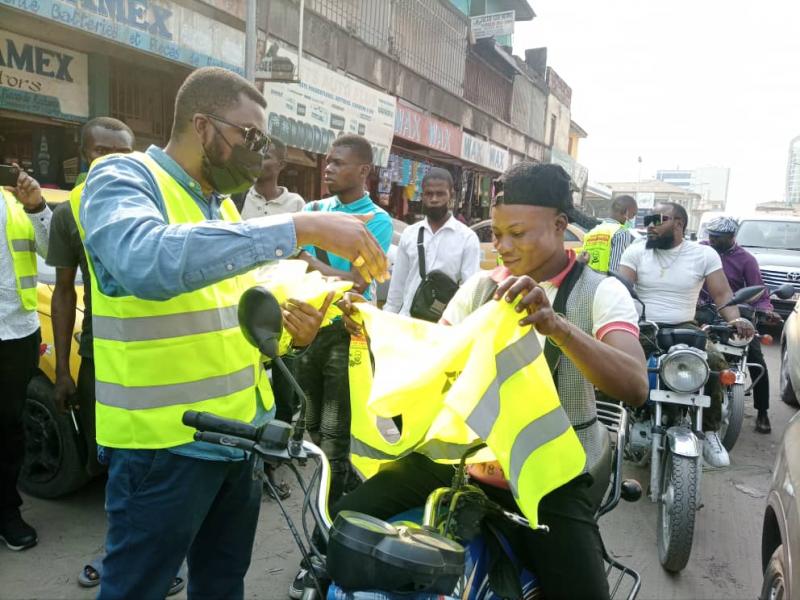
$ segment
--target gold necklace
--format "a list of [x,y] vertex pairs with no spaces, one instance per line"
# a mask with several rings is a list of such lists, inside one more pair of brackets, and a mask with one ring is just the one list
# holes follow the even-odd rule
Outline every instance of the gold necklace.
[[660,256],[661,256],[658,252],[658,250],[654,250],[654,255],[660,267],[660,278],[664,278],[666,271],[674,265],[680,257],[684,248],[685,240],[680,243],[679,249],[675,256],[669,264],[665,265]]

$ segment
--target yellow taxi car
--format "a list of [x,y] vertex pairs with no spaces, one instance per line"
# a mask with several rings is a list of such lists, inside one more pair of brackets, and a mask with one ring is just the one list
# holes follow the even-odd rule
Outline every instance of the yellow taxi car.
[[[55,284],[55,269],[47,264],[38,256],[38,311],[41,327],[40,363],[38,372],[29,383],[24,423],[26,432],[26,448],[25,457],[19,480],[20,489],[33,496],[44,498],[53,498],[65,495],[83,486],[90,478],[86,463],[95,453],[94,440],[87,440],[80,429],[77,416],[70,412],[63,414],[57,410],[54,398],[54,390],[56,362],[51,314],[51,301]],[[78,346],[83,314],[82,283],[79,272],[76,283],[78,298],[78,307],[71,349],[70,370],[76,381],[80,362]],[[68,199],[69,191],[42,189],[45,200],[52,206]]]
[[[481,257],[480,268],[486,270],[491,270],[498,266],[498,254],[492,242],[492,238],[491,219],[487,219],[471,226],[472,231],[476,233],[479,239],[481,252]],[[583,246],[583,239],[586,232],[574,223],[569,223],[565,232],[565,248],[570,249],[577,249]]]

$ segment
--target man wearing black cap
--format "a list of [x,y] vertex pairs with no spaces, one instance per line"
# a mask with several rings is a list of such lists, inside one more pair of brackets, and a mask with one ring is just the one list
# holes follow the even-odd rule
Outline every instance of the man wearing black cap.
[[[584,473],[544,497],[539,506],[540,521],[551,529],[547,534],[511,525],[504,531],[522,564],[536,574],[545,596],[551,599],[609,598],[609,591],[603,563],[603,543],[594,517],[598,507],[591,493],[593,467],[599,462],[606,433],[597,419],[594,388],[635,407],[643,404],[649,392],[644,354],[638,340],[638,316],[631,296],[619,280],[598,274],[577,260],[574,251],[564,249],[564,232],[575,210],[572,205],[570,178],[560,166],[517,163],[503,175],[503,196],[498,196],[492,214],[493,242],[504,263],[492,272],[478,272],[460,288],[444,312],[443,323],[456,325],[491,299],[512,302],[519,298],[520,327],[534,327],[555,379],[560,400],[587,455]],[[413,453],[390,464],[332,506],[332,516],[343,510],[354,510],[385,519],[422,504],[435,488],[452,485],[453,465],[436,463],[421,454]],[[504,477],[496,477],[497,469],[488,464],[471,467],[470,475],[490,498],[511,512],[519,510]],[[519,398],[519,402],[530,402],[531,398]]]
[[[738,222],[730,217],[718,217],[708,223],[706,230],[709,236],[708,242],[700,242],[710,245],[720,256],[724,273],[734,293],[740,289],[751,286],[764,286],[757,260],[751,253],[736,243],[736,234],[738,230]],[[768,414],[769,404],[769,382],[766,362],[764,358],[760,340],[756,336],[749,346],[748,361],[763,366],[763,374],[754,387],[753,399],[757,414],[755,429],[758,433],[767,434],[771,432],[771,425]],[[779,317],[774,312],[768,293],[753,304],[753,308],[766,314],[767,319],[779,321]],[[711,303],[712,299],[705,285],[701,297],[701,303]],[[754,379],[758,376],[760,369],[752,368],[750,376]]]

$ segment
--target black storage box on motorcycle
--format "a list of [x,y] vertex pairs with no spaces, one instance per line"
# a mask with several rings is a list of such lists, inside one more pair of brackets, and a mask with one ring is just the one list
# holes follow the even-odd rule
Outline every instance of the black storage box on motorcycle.
[[328,574],[342,588],[353,590],[378,590],[390,592],[426,592],[442,594],[451,594],[464,571],[465,551],[461,545],[435,533],[417,527],[395,526],[362,513],[351,511],[343,511],[338,514],[330,531],[327,560]]

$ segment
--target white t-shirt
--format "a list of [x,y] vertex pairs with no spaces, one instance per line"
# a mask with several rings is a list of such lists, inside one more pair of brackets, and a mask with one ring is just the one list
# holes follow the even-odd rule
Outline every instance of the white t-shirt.
[[294,213],[302,211],[305,203],[302,197],[296,193],[290,192],[284,187],[278,186],[282,191],[280,196],[270,201],[267,200],[256,191],[255,187],[251,187],[246,196],[241,215],[243,220],[246,220],[257,217]]
[[694,320],[698,297],[707,276],[714,272],[722,269],[721,260],[717,252],[708,246],[685,240],[678,247],[667,250],[647,249],[643,240],[628,247],[621,259],[621,265],[632,269],[636,274],[636,291],[646,307],[646,316],[648,320],[668,324],[678,324]]
[[[593,334],[596,339],[600,340],[611,331],[624,330],[638,337],[639,333],[638,323],[639,319],[635,304],[628,291],[618,279],[610,277],[600,283],[596,290],[592,308]],[[473,301],[476,289],[480,284],[481,279],[490,276],[496,281],[500,282],[505,278],[499,269],[490,274],[486,272],[480,272],[467,281],[458,291],[445,310],[442,318],[443,322],[453,325],[460,323],[474,310]],[[552,279],[540,283],[552,307],[560,284],[574,263],[574,254],[567,269]],[[544,336],[537,332],[541,344],[545,343]]]

